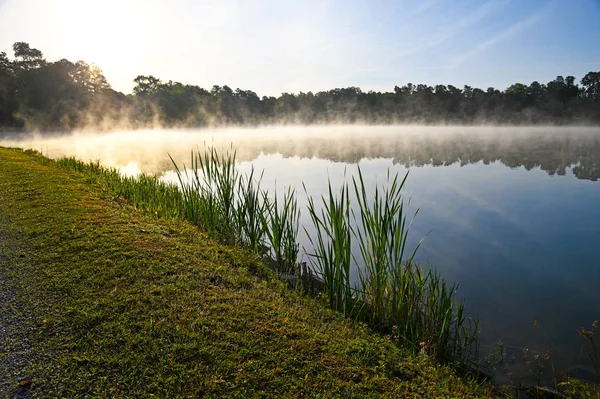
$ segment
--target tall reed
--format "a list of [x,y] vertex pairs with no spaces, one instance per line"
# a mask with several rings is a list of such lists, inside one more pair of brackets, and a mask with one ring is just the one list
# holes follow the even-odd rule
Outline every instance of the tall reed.
[[[381,187],[376,186],[372,196],[368,195],[362,171],[359,166],[357,176],[352,179],[354,199],[357,204],[353,206],[347,183],[343,184],[339,194],[335,196],[329,182],[328,197],[321,196],[322,210],[318,211],[313,198],[309,198],[308,212],[313,223],[314,237],[307,233],[314,251],[309,256],[312,264],[324,281],[325,290],[330,306],[368,324],[377,331],[394,339],[401,345],[416,353],[429,353],[443,361],[467,360],[472,353],[470,349],[476,339],[477,325],[464,317],[464,303],[455,301],[457,285],[451,285],[436,271],[429,268],[425,270],[415,264],[414,259],[421,242],[408,254],[407,250],[408,234],[410,230],[403,195],[403,190],[408,174],[401,179],[399,175],[388,172],[386,184]],[[358,281],[353,285],[350,278],[350,271],[353,266],[358,271]],[[359,247],[359,256],[352,256],[352,249],[355,244]]]
[[[349,316],[353,313],[355,301],[351,284],[352,250],[350,218],[350,205],[348,184],[342,185],[339,196],[334,196],[330,180],[328,180],[328,197],[321,196],[322,205],[323,207],[319,213],[312,197],[308,197],[308,212],[313,224],[314,234],[304,228],[312,247],[312,253],[307,253],[315,270],[323,280],[325,287],[325,291],[331,307]],[[304,192],[307,193],[305,185]]]
[[390,184],[390,173],[388,169],[388,185],[381,189],[376,185],[373,200],[368,197],[361,169],[358,167],[358,180],[353,176],[353,186],[358,206],[357,212],[352,211],[354,222],[353,233],[358,242],[361,256],[359,273],[361,300],[369,304],[368,318],[372,324],[379,324],[379,330],[388,330],[394,322],[393,317],[410,310],[403,307],[415,301],[404,301],[400,294],[405,294],[407,300],[416,293],[409,290],[413,288],[409,283],[415,281],[420,288],[422,281],[422,275],[418,270],[412,271],[412,261],[419,246],[403,264],[409,228],[406,224],[406,217],[402,192],[408,173],[401,182],[396,174]]
[[208,148],[203,152],[191,153],[190,170],[184,164],[182,168],[170,157],[179,181],[179,185],[184,197],[184,209],[187,219],[209,231],[216,234],[222,239],[232,239],[237,235],[234,230],[236,191],[239,187],[240,176],[235,167],[236,152],[229,152],[219,155],[215,148]]
[[263,173],[261,173],[257,181],[254,177],[255,171],[253,166],[251,172],[247,175],[241,175],[238,186],[235,217],[236,229],[239,233],[239,240],[240,244],[257,253],[261,253],[265,251],[265,227],[262,216],[267,212],[268,200],[264,192],[260,189]]
[[279,202],[276,189],[272,200],[266,199],[266,212],[261,213],[263,227],[269,242],[273,257],[275,261],[277,270],[284,273],[293,274],[298,274],[297,258],[299,250],[297,239],[299,224],[300,211],[297,206],[297,202],[294,189],[289,188],[284,192],[283,201]]

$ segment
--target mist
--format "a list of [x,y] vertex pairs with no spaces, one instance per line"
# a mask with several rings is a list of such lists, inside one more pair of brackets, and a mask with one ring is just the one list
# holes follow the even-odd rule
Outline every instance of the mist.
[[539,167],[551,174],[564,175],[567,168],[574,167],[577,178],[595,180],[600,176],[600,129],[588,127],[526,127],[419,126],[415,125],[389,126],[330,125],[326,126],[275,126],[251,128],[226,128],[114,131],[106,133],[83,132],[59,135],[35,134],[0,138],[0,145],[34,149],[51,158],[69,156],[85,161],[99,161],[102,165],[117,168],[128,174],[144,173],[160,174],[173,168],[169,155],[179,164],[188,163],[191,151],[210,146],[220,149],[235,149],[238,161],[252,161],[262,154],[280,154],[284,157],[317,158],[336,162],[355,163],[362,159],[389,158],[396,164],[412,167],[428,165],[440,166],[444,165],[499,162],[511,167],[523,166],[528,169]]

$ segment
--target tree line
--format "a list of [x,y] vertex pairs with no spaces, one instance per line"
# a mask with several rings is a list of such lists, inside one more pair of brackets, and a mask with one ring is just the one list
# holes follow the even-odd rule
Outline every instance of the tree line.
[[282,93],[279,97],[269,96],[259,97],[256,92],[215,85],[209,90],[172,81],[165,82],[153,76],[139,76],[134,79],[135,86],[132,94],[126,95],[112,89],[99,67],[80,61],[74,63],[65,59],[54,62],[46,61],[41,51],[24,42],[18,42],[13,45],[14,58],[10,60],[5,52],[0,52],[0,127],[6,130],[27,130],[62,131],[90,127],[97,129],[152,127],[196,127],[228,125],[357,123],[374,124],[413,123],[436,124],[595,124],[600,123],[600,72],[588,72],[578,83],[574,76],[559,76],[544,85],[536,81],[529,84],[516,83],[502,91],[491,87],[484,90],[467,86],[408,84],[394,87],[392,92],[363,91],[357,87],[338,88],[319,92]]

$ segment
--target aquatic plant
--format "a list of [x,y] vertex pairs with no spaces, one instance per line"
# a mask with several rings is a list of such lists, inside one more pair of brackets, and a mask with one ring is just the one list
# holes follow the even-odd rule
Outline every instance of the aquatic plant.
[[236,152],[232,149],[220,153],[213,147],[191,154],[191,165],[189,171],[184,164],[182,169],[171,159],[175,168],[181,190],[184,194],[184,208],[188,217],[209,232],[215,233],[221,240],[241,244],[262,255],[271,252],[275,270],[281,273],[296,273],[298,252],[297,235],[300,215],[294,191],[288,189],[280,202],[276,192],[272,199],[261,188],[262,172],[258,180],[254,179],[254,168],[248,176],[240,174],[236,168]]
[[265,231],[262,217],[265,213],[268,205],[268,200],[263,192],[260,188],[263,174],[256,181],[254,177],[254,167],[253,167],[248,175],[241,175],[239,182],[237,193],[237,206],[235,209],[235,217],[236,229],[239,233],[239,243],[252,251],[259,253],[263,252],[265,247]]
[[[352,257],[351,250],[352,246],[350,220],[350,205],[348,185],[344,184],[341,189],[339,196],[334,196],[330,180],[328,180],[328,197],[321,196],[323,206],[319,214],[312,197],[308,197],[308,212],[313,224],[314,233],[312,234],[304,227],[306,233],[313,248],[312,253],[308,253],[312,265],[324,283],[325,290],[330,306],[348,316],[352,314],[355,309],[356,299],[353,293],[350,274],[352,263]],[[304,185],[305,194],[307,192]]]
[[300,212],[297,206],[297,202],[294,189],[289,188],[285,191],[282,202],[279,202],[276,189],[272,201],[265,197],[266,211],[261,214],[261,218],[264,230],[269,242],[276,268],[279,272],[291,274],[297,274],[297,257],[299,250],[297,239]]
[[174,160],[170,157],[179,181],[179,187],[183,193],[184,205],[184,213],[187,219],[200,226],[209,232],[216,234],[221,240],[233,239],[236,235],[234,230],[235,220],[234,216],[237,212],[235,211],[236,191],[239,187],[240,176],[235,167],[236,156],[235,151],[219,155],[215,148],[208,148],[203,152],[191,152],[190,169],[184,164],[181,169]]
[[[358,177],[352,177],[352,185],[357,207],[352,207],[348,183],[343,184],[339,196],[334,195],[329,182],[328,197],[321,196],[323,209],[318,212],[313,199],[309,198],[308,209],[316,234],[314,238],[308,235],[315,251],[309,255],[313,265],[325,282],[325,292],[332,307],[365,322],[377,331],[394,339],[414,353],[430,353],[442,361],[467,360],[477,355],[472,348],[476,342],[479,321],[466,318],[464,311],[464,303],[455,299],[458,285],[451,285],[433,268],[424,269],[414,263],[414,258],[421,242],[408,254],[407,250],[408,234],[410,230],[403,195],[403,190],[408,174],[401,179],[399,175],[388,172],[386,182],[382,187],[376,186],[373,196],[368,195],[362,172],[358,166]],[[353,285],[350,280],[350,271],[353,265],[358,273],[358,282]],[[351,249],[356,242],[360,250],[360,258],[353,257]]]

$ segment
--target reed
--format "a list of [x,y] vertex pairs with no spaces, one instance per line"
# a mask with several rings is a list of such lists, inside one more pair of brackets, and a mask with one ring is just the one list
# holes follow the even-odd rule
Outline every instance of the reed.
[[332,308],[341,312],[348,317],[354,313],[355,301],[351,284],[351,270],[352,264],[349,190],[347,184],[342,185],[339,196],[334,196],[330,179],[328,185],[328,197],[321,196],[322,206],[320,214],[312,197],[308,197],[308,212],[313,224],[314,234],[304,228],[312,247],[312,253],[307,253],[313,268],[323,280],[325,287],[325,293]]
[[[309,254],[311,263],[325,283],[325,291],[331,307],[368,324],[377,331],[395,340],[402,346],[416,353],[429,353],[444,362],[465,361],[473,354],[472,346],[476,343],[478,323],[464,316],[464,303],[455,300],[458,285],[451,285],[436,271],[430,268],[424,269],[415,264],[414,258],[422,241],[409,253],[407,247],[410,226],[402,193],[408,174],[401,179],[397,173],[393,175],[388,171],[386,183],[382,187],[377,186],[372,196],[368,194],[362,172],[359,166],[358,175],[351,180],[356,207],[352,202],[348,184],[342,185],[339,195],[335,195],[329,181],[328,196],[321,196],[322,208],[318,211],[313,198],[309,198],[308,209],[313,225],[314,237],[307,232],[314,251]],[[358,282],[353,285],[349,274],[353,266],[358,271]],[[359,257],[351,255],[354,244],[359,248]]]
[[185,165],[181,168],[172,160],[182,193],[186,218],[194,222],[223,241],[240,244],[262,255],[269,252],[274,261],[274,269],[278,272],[296,274],[298,250],[297,237],[300,213],[294,191],[288,189],[281,201],[276,194],[271,198],[261,189],[262,173],[257,180],[254,176],[254,168],[248,176],[241,175],[236,168],[236,152],[232,149],[219,154],[215,148],[207,148],[202,152],[192,153],[189,170]]
[[[368,196],[361,169],[358,167],[358,179],[353,177],[352,181],[358,207],[357,211],[352,211],[354,221],[353,232],[359,246],[361,258],[359,263],[360,299],[368,305],[369,311],[367,316],[371,325],[378,325],[378,330],[387,331],[395,324],[394,316],[414,310],[403,306],[413,304],[419,295],[409,283],[418,282],[418,287],[422,286],[422,276],[419,270],[411,271],[413,258],[418,248],[414,250],[410,258],[403,264],[409,228],[406,225],[406,218],[402,190],[408,174],[399,182],[397,173],[389,185],[382,187],[376,186],[373,200]],[[390,174],[388,170],[388,183],[390,183]]]
[[234,241],[236,237],[235,224],[235,213],[236,191],[239,187],[240,176],[235,167],[236,155],[234,151],[219,155],[215,148],[209,148],[202,152],[192,153],[189,170],[184,163],[181,169],[170,156],[179,182],[179,187],[183,194],[185,218],[225,241],[229,240]]
[[249,249],[257,253],[261,253],[265,252],[265,229],[262,216],[267,212],[268,201],[260,186],[263,174],[262,172],[257,181],[254,177],[255,173],[253,166],[249,175],[242,175],[240,178],[237,193],[237,202],[238,206],[235,209],[235,221],[236,229],[239,233],[239,243]]
[[297,206],[297,202],[294,189],[288,188],[284,193],[282,201],[279,201],[276,189],[272,201],[265,196],[266,212],[261,213],[263,227],[272,251],[272,257],[275,261],[276,269],[280,272],[294,275],[298,273],[298,269],[297,258],[299,250],[297,239],[299,224],[300,211]]

